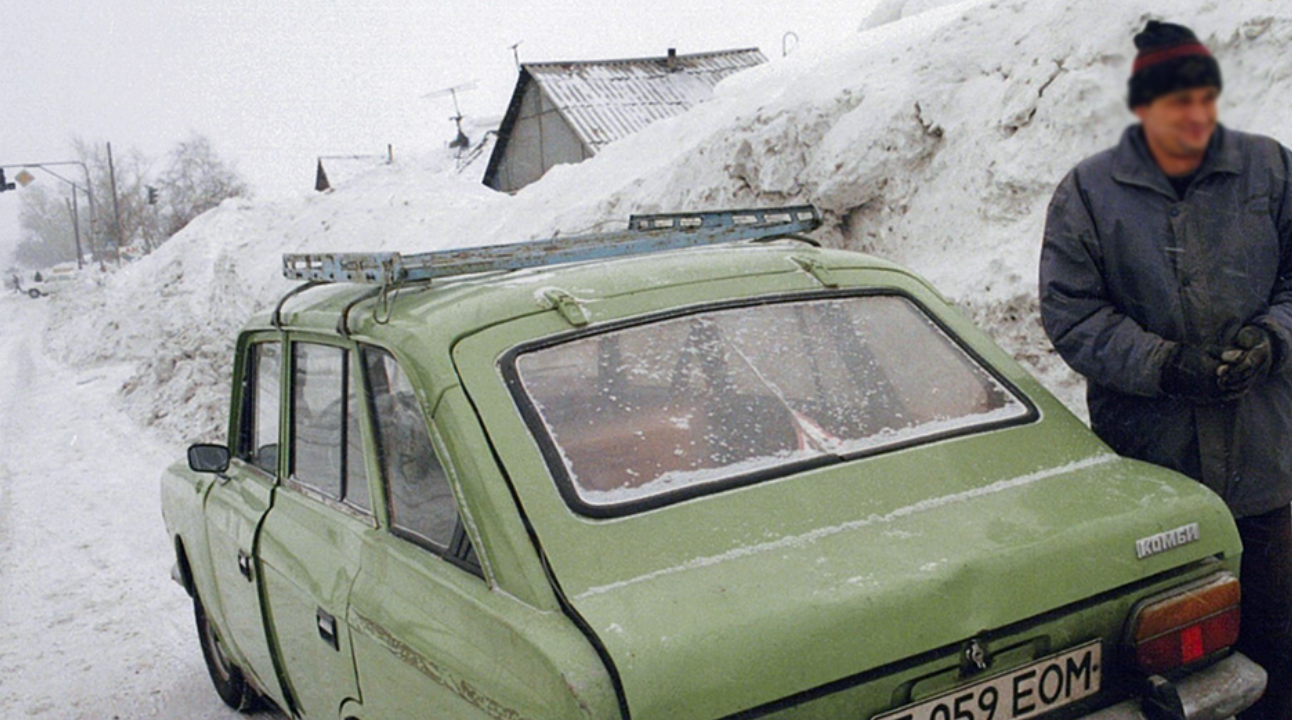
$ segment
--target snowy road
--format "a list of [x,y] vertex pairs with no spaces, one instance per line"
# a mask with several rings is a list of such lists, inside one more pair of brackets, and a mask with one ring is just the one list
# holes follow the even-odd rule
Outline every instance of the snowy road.
[[182,456],[182,449],[153,439],[117,409],[116,394],[127,368],[100,368],[78,373],[46,358],[41,340],[47,324],[49,300],[34,301],[8,294],[0,298],[0,718],[94,719],[135,718],[229,719],[241,717],[221,704],[208,680],[195,635],[189,599],[168,577],[172,559],[159,511],[158,478],[165,465]]

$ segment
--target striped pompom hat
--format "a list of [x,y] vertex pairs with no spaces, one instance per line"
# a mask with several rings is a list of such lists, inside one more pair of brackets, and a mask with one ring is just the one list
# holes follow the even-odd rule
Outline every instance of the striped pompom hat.
[[1212,86],[1222,88],[1221,72],[1217,61],[1189,28],[1179,25],[1149,20],[1144,30],[1135,36],[1134,41],[1138,50],[1129,84],[1129,104],[1131,108],[1150,103],[1156,98],[1179,90]]

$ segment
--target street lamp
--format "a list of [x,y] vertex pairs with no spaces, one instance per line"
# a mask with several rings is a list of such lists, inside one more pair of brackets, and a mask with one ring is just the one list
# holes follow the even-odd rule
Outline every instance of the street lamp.
[[[57,161],[53,162],[0,165],[0,170],[8,168],[38,168],[73,187],[73,200],[75,204],[75,191],[80,190],[86,194],[90,206],[91,224],[90,238],[92,249],[98,246],[93,233],[97,227],[97,212],[93,194],[91,190],[90,178],[88,168],[84,162],[78,161]],[[51,166],[65,166],[67,165],[79,165],[83,171],[85,178],[85,187],[81,187],[74,182],[50,169]],[[79,222],[74,223],[78,227],[77,236],[77,254],[78,270],[83,266],[83,262],[79,239]]]

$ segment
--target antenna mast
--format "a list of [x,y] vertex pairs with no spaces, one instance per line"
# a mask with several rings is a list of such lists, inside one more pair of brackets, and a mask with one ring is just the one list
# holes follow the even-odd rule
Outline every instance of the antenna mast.
[[478,82],[474,80],[466,83],[446,88],[423,95],[422,99],[435,99],[447,96],[451,96],[453,100],[455,115],[449,118],[456,123],[457,135],[449,146],[457,151],[457,156],[460,157],[463,151],[471,146],[471,141],[462,129],[462,121],[464,117],[461,112],[458,100],[458,93],[464,93],[476,89]]

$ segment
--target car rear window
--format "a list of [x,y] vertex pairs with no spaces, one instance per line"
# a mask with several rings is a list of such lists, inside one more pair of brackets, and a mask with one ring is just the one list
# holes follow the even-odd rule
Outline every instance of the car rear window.
[[892,294],[781,301],[706,310],[650,320],[519,351],[511,362],[514,391],[527,414],[567,499],[578,509],[598,514],[615,514],[792,472],[800,468],[1030,419],[1034,410],[1000,379],[985,369],[914,302]]

